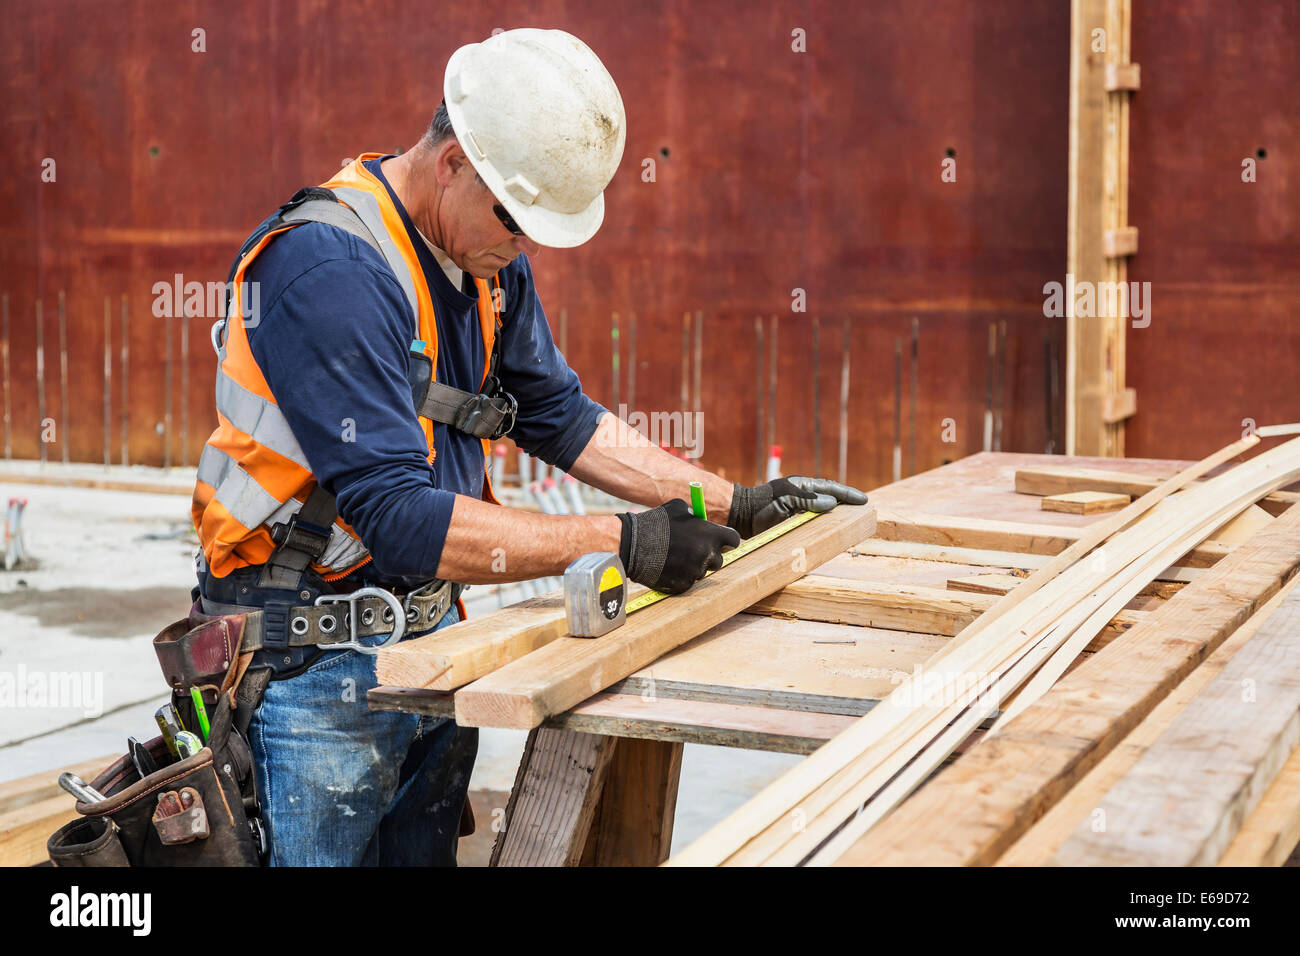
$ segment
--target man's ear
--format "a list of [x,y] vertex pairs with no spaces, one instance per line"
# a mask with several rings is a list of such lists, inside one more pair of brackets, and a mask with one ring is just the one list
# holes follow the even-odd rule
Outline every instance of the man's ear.
[[438,147],[434,161],[435,174],[440,186],[444,188],[449,187],[457,176],[472,175],[476,174],[465,153],[454,137],[450,137]]

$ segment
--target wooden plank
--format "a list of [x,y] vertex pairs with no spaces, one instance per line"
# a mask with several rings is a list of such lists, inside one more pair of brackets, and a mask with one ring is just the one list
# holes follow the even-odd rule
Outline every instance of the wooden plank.
[[[876,534],[883,540],[904,541],[950,548],[965,548],[990,551],[1019,552],[1049,556],[1058,555],[1084,535],[1086,527],[1035,524],[968,517],[880,511]],[[1179,559],[1178,563],[1186,567],[1203,568],[1212,566],[1231,550],[1231,546],[1204,541]]]
[[902,541],[956,548],[1023,553],[1050,556],[1060,553],[1079,537],[1079,528],[1072,526],[1037,524],[971,517],[938,515],[913,512],[905,513],[881,510],[878,516],[876,536],[883,540]]
[[671,843],[684,744],[635,739],[618,739],[582,857],[582,865],[609,866],[657,866],[667,858]]
[[1219,861],[1218,866],[1280,866],[1286,863],[1300,845],[1300,747],[1293,753],[1255,810],[1243,823],[1241,829]]
[[1211,539],[1224,544],[1239,544],[1249,539],[1273,521],[1273,516],[1256,504],[1211,533]]
[[78,818],[73,797],[60,791],[60,795],[46,798],[0,814],[0,866],[32,866],[48,861],[47,840],[60,827]]
[[807,573],[873,532],[876,521],[873,507],[841,505],[697,583],[688,593],[658,602],[632,615],[622,627],[597,639],[561,638],[457,691],[456,720],[463,726],[496,726],[528,729],[589,697]]
[[[1106,279],[1102,235],[1107,225],[1105,211],[1108,95],[1104,88],[1104,64],[1109,55],[1093,50],[1093,31],[1106,22],[1106,0],[1071,0],[1067,219],[1068,225],[1066,273],[1076,282],[1098,283]],[[1123,386],[1112,321],[1094,314],[1076,315],[1073,284],[1065,288],[1067,333],[1066,414],[1066,454],[1122,456],[1123,450],[1116,440],[1116,426],[1103,422],[1102,404],[1105,394]],[[1108,45],[1119,42],[1107,32]]]
[[[839,732],[878,701],[872,699],[820,698],[799,694],[791,707],[789,698],[749,689],[706,685],[680,685],[664,681],[650,683],[628,679],[565,712],[546,719],[542,727],[581,733],[807,755]],[[452,694],[422,689],[382,687],[370,690],[368,697],[373,709],[454,717]],[[824,711],[809,709],[815,705],[831,709]]]
[[1300,742],[1300,593],[1292,592],[1237,652],[1218,675],[1186,706],[1101,802],[1105,828],[1081,825],[1052,858],[1059,865],[1109,865],[1197,866],[1215,864]]
[[947,583],[948,589],[968,592],[1000,595],[1004,595],[1023,582],[1024,578],[1009,574],[988,573],[954,578],[950,578]]
[[1140,496],[1158,485],[1162,479],[1129,473],[1068,466],[1036,466],[1016,470],[1014,486],[1017,493],[1029,495],[1054,495],[1085,491],[1097,491],[1123,494],[1133,497]]
[[[996,594],[953,594],[951,590],[921,585],[889,585],[809,575],[750,607],[749,613],[769,614],[804,620],[820,621],[929,634],[954,636],[997,603]],[[1145,612],[1125,610],[1118,613],[1090,650],[1097,650],[1145,617]]]
[[572,866],[580,862],[616,738],[544,727],[530,732],[507,806],[503,826],[494,845],[490,866]]
[[929,634],[954,635],[994,603],[996,598],[985,595],[962,595],[940,588],[921,585],[877,584],[855,580],[809,575],[750,606],[748,612],[804,620],[811,620]]
[[889,541],[878,538],[872,538],[849,549],[852,556],[871,556],[905,558],[915,560],[962,564],[1011,570],[1035,570],[1048,565],[1050,556],[978,549],[949,547],[905,541]]
[[62,772],[70,772],[90,781],[117,760],[120,755],[114,754],[93,758],[68,766],[49,770],[0,783],[0,814],[63,794],[71,804],[72,799],[58,784],[58,778]]
[[565,713],[547,719],[543,726],[659,741],[672,741],[776,752],[803,754],[811,752],[856,720],[851,716],[801,711],[789,711],[771,707],[603,692],[588,699]]
[[375,659],[378,681],[383,685],[448,690],[463,685],[567,633],[562,592],[556,591],[511,606],[495,613],[463,621],[426,636],[403,642],[379,652]]
[[[1015,473],[1015,489],[1019,494],[1036,495],[1052,495],[1083,491],[1112,492],[1137,497],[1157,486],[1162,479],[1121,472],[1070,466],[1035,466],[1017,469]],[[1300,499],[1300,494],[1294,492],[1276,491],[1261,499],[1260,506],[1274,516],[1279,515]]]
[[1084,491],[1058,495],[1044,496],[1041,500],[1041,510],[1048,511],[1075,514],[1091,514],[1118,510],[1126,506],[1131,500],[1128,495],[1106,492]]
[[1146,621],[1079,666],[984,746],[977,746],[902,805],[838,862],[845,865],[907,862],[911,865],[982,865],[992,863],[1159,703],[1183,678],[1300,569],[1300,510],[1288,513],[1176,595]]

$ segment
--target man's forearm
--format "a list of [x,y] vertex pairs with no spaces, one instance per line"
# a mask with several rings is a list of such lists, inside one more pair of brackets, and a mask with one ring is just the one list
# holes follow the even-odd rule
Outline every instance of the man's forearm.
[[619,552],[621,524],[616,516],[553,516],[505,508],[457,494],[437,573],[438,578],[469,584],[502,583],[558,575],[577,557],[590,552]]
[[733,488],[732,483],[675,457],[653,444],[644,436],[611,413],[606,413],[601,419],[593,436],[568,472],[576,478],[612,495],[653,508],[675,498],[689,499],[689,482],[702,481],[709,520],[725,524],[730,509]]

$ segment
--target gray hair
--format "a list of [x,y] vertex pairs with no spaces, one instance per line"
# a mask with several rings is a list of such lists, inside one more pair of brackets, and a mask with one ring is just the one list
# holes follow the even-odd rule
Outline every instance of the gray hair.
[[[422,140],[423,144],[426,148],[436,150],[443,142],[456,136],[444,100],[438,107]],[[480,174],[474,169],[476,181],[485,188],[487,188]]]
[[444,100],[437,109],[424,136],[425,144],[431,147],[436,147],[448,138],[456,136]]

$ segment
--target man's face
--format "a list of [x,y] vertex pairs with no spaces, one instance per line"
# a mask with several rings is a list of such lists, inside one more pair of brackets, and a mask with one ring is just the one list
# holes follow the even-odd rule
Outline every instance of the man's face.
[[498,272],[522,252],[534,257],[541,247],[525,236],[513,236],[493,210],[498,201],[478,176],[458,145],[453,142],[439,158],[438,173],[443,186],[442,200],[436,212],[445,252],[462,270],[478,278],[488,278]]

